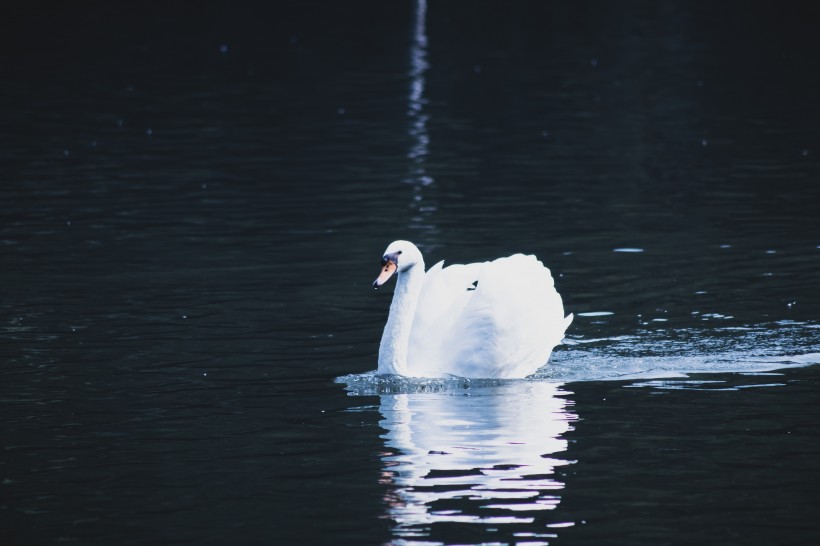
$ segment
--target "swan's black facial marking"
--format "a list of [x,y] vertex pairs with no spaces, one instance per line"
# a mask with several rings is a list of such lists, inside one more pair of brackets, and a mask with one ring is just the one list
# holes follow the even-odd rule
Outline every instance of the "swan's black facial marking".
[[472,287],[471,288],[467,288],[467,291],[473,291],[477,289],[478,284],[478,280],[477,280],[472,283]]
[[390,261],[398,266],[398,257],[403,252],[399,251],[390,254],[386,254],[382,257],[381,262],[382,267],[385,267]]

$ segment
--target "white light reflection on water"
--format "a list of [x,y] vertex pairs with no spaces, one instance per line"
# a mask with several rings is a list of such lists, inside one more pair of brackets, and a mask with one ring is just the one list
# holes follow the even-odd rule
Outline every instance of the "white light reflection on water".
[[413,144],[407,158],[414,160],[417,165],[417,169],[414,173],[419,183],[428,184],[432,181],[425,175],[424,162],[429,150],[429,137],[427,129],[428,116],[424,111],[424,94],[426,83],[425,74],[429,67],[427,59],[427,40],[425,20],[426,16],[426,0],[417,0],[413,34],[413,39],[410,51],[410,88],[408,114],[411,120],[411,125],[409,131]]
[[[424,191],[433,183],[433,179],[427,172],[425,163],[429,154],[430,138],[428,128],[429,115],[425,110],[426,100],[424,96],[426,85],[426,73],[429,68],[427,48],[428,42],[426,27],[427,0],[417,0],[409,59],[410,67],[409,71],[410,85],[407,114],[410,120],[408,131],[411,143],[407,156],[411,163],[409,176],[403,181],[413,187],[411,207],[414,213],[407,228],[421,231],[417,238],[424,241],[434,241],[437,229],[431,217],[439,208]],[[436,246],[428,243],[423,249],[428,251]]]

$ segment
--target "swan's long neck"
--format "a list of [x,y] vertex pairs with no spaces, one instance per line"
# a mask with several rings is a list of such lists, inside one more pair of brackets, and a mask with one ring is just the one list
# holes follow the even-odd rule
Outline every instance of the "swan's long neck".
[[407,354],[412,325],[424,279],[424,262],[414,265],[403,272],[398,272],[396,287],[390,308],[388,320],[384,329],[379,349],[378,374],[390,374],[409,375],[407,365]]

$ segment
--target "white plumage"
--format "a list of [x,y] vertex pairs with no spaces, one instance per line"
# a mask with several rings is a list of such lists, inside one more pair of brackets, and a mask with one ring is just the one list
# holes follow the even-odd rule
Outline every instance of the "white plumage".
[[532,255],[517,254],[487,262],[444,267],[441,261],[425,273],[423,257],[415,245],[407,241],[395,241],[388,246],[382,259],[383,271],[373,286],[378,287],[397,271],[397,283],[379,350],[378,373],[418,377],[440,377],[450,375],[475,378],[520,378],[531,374],[547,362],[554,347],[559,344],[573,318],[571,314],[565,317],[561,297],[555,289],[550,271]]

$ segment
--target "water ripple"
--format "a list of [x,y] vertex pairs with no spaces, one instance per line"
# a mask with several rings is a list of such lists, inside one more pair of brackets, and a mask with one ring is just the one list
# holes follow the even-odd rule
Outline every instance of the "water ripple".
[[523,381],[542,381],[555,383],[672,378],[679,378],[702,373],[764,373],[776,370],[820,364],[820,347],[816,340],[816,324],[779,321],[779,323],[718,329],[684,329],[641,332],[635,335],[588,339],[572,338],[554,352],[550,362],[525,380],[475,379],[456,377],[434,378],[419,378],[379,375],[374,371],[337,377],[336,382],[344,385],[351,396],[397,393],[463,392],[472,389],[501,386]]

